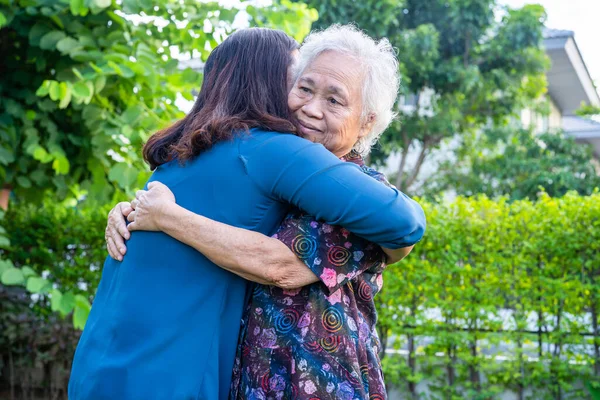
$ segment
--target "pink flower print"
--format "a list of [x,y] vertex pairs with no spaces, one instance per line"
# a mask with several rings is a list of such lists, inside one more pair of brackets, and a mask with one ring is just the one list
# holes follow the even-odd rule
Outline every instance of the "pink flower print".
[[344,246],[348,249],[350,249],[352,247],[352,243],[348,242],[345,242]]
[[322,227],[323,232],[326,233],[331,233],[333,231],[333,227],[331,225],[327,224],[323,224]]
[[343,290],[339,289],[334,292],[334,293],[327,297],[326,297],[330,304],[333,305],[337,304],[337,303],[341,302],[342,298],[342,291]]
[[379,289],[380,290],[382,289],[383,285],[383,278],[382,274],[378,274],[380,275],[377,275],[376,282]]
[[311,380],[307,380],[304,384],[304,391],[308,394],[313,394],[316,390],[316,388],[314,384]]
[[337,282],[337,276],[336,271],[330,268],[324,268],[324,269],[320,277],[327,287],[332,287],[336,286]]
[[316,221],[312,221],[310,224],[310,225],[312,228],[316,228],[318,227],[318,223]]

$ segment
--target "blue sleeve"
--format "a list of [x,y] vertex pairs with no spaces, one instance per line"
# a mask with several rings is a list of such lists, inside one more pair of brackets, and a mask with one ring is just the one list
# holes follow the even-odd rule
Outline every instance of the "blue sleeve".
[[413,245],[421,239],[424,233],[426,221],[423,211],[419,204],[394,188],[388,187],[363,173],[357,165],[341,161],[322,146],[289,134],[264,134],[256,140],[246,140],[240,148],[240,156],[250,177],[267,195],[276,200],[290,203],[321,220],[333,225],[341,225],[357,235],[386,248],[394,249]]

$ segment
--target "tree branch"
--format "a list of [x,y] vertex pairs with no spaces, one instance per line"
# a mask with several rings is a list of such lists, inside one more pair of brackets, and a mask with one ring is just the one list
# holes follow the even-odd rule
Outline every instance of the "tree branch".
[[413,184],[417,177],[420,172],[421,168],[428,153],[429,147],[431,143],[431,140],[425,140],[419,155],[412,173],[406,182],[403,188],[398,188],[401,190],[405,190],[409,188]]
[[403,147],[400,161],[399,168],[397,174],[395,185],[398,189],[401,189],[403,180],[405,166],[408,155],[409,148],[410,146],[410,142],[406,133],[402,132],[403,143]]

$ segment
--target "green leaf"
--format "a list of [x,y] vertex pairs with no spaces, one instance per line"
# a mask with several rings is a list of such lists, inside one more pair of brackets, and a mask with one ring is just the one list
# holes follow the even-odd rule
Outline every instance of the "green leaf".
[[130,188],[137,178],[138,171],[127,164],[122,162],[117,164],[113,165],[109,171],[109,179],[114,182],[117,182],[121,188],[126,189]]
[[4,236],[0,236],[0,248],[5,249],[6,249],[10,246],[10,242],[8,238]]
[[0,164],[7,165],[12,162],[15,161],[15,155],[13,151],[8,149],[4,147],[0,147]]
[[84,0],[71,0],[70,3],[70,10],[72,15],[76,16],[81,15],[84,10],[86,10],[84,4]]
[[7,22],[7,20],[3,13],[0,12],[0,28],[4,26]]
[[61,93],[60,83],[56,81],[49,81],[49,86],[48,90],[51,100],[56,101],[60,99]]
[[21,270],[16,268],[11,268],[3,272],[1,279],[2,284],[7,285],[22,285],[25,281],[23,274]]
[[33,152],[33,158],[43,163],[46,163],[52,160],[53,158],[43,147],[39,146],[37,146]]
[[70,37],[66,37],[57,42],[56,47],[62,54],[67,54],[76,49],[81,48],[81,47],[78,41]]
[[52,31],[41,37],[40,42],[40,48],[47,50],[54,50],[58,42],[62,39],[66,37],[65,33],[61,31]]
[[60,98],[59,109],[63,109],[67,107],[71,100],[72,94],[72,87],[70,83],[68,82],[61,82],[60,85]]
[[111,6],[112,2],[111,0],[93,0],[93,3],[99,8],[107,8]]
[[23,188],[30,188],[31,186],[31,182],[27,177],[23,176],[20,176],[16,178],[16,181],[19,186]]
[[33,269],[28,266],[25,266],[21,268],[21,270],[25,278],[28,278],[32,276],[37,276],[37,274]]
[[0,259],[0,277],[2,276],[5,271],[9,269],[14,268],[14,266],[11,260],[5,259]]
[[52,167],[55,171],[57,175],[67,175],[69,172],[70,168],[70,164],[67,158],[66,157],[61,155],[61,156],[56,157],[53,162]]
[[40,97],[44,97],[44,96],[48,95],[50,86],[50,81],[46,80],[45,80],[36,91],[36,95]]
[[130,107],[125,111],[121,117],[121,119],[125,125],[134,125],[137,121],[143,114],[143,110],[142,109],[139,105],[135,105],[135,106]]
[[72,292],[68,292],[63,294],[58,307],[59,310],[62,315],[66,315],[72,312],[74,307],[75,307],[75,297],[73,293]]
[[39,294],[47,291],[51,286],[50,282],[43,278],[34,276],[27,279],[27,283],[26,288],[29,292]]
[[90,90],[90,86],[87,83],[89,82],[83,82],[82,81],[75,83],[73,86],[73,95],[76,97],[84,99],[90,97],[94,93]]
[[29,32],[29,43],[33,46],[39,46],[40,40],[44,35],[52,30],[51,26],[45,22],[37,22],[31,29]]
[[94,83],[94,89],[96,93],[100,93],[105,86],[106,84],[106,77],[105,75],[101,75],[97,77]]
[[87,306],[82,306],[79,304],[77,304],[73,316],[73,326],[77,329],[83,330],[85,326],[87,320],[91,309],[91,307]]
[[51,303],[51,310],[54,312],[58,312],[60,309],[62,301],[62,293],[58,290],[54,289],[50,292],[51,298],[50,297]]

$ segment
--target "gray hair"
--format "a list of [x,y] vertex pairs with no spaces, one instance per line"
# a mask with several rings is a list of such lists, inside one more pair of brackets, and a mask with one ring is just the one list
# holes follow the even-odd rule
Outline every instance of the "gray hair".
[[364,72],[364,82],[362,86],[362,118],[364,122],[371,114],[375,118],[371,131],[355,144],[353,150],[365,157],[396,115],[393,109],[398,94],[399,84],[399,69],[396,54],[388,39],[384,38],[376,41],[354,26],[335,24],[322,31],[313,31],[306,38],[300,49],[300,54],[295,75],[297,79],[311,63],[323,52],[334,51],[356,58]]

